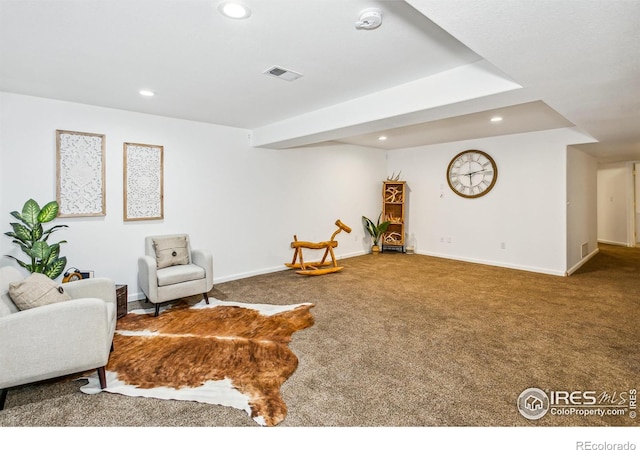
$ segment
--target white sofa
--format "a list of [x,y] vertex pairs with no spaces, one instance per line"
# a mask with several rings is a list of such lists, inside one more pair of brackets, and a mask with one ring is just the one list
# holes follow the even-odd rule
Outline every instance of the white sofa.
[[15,266],[0,267],[0,409],[3,409],[8,388],[95,369],[99,372],[102,389],[106,387],[104,368],[109,358],[115,329],[117,308],[115,283],[107,278],[91,278],[68,283],[61,286],[72,299],[19,311],[9,295],[9,284],[26,278]]

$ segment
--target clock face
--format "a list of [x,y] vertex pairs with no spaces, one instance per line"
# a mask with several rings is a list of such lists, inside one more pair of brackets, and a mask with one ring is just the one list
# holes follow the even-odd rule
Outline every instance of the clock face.
[[497,180],[497,167],[491,156],[479,150],[466,150],[455,156],[450,163],[447,170],[447,180],[449,185],[454,192],[459,195],[466,198],[475,198],[480,197],[488,193],[494,186]]

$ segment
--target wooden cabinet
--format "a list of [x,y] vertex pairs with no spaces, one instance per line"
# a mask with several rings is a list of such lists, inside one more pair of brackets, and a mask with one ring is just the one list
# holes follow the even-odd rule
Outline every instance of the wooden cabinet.
[[392,181],[388,180],[383,183],[383,221],[387,221],[391,222],[386,232],[382,238],[382,251],[389,248],[394,248],[404,252],[405,248],[405,203],[407,195],[406,181]]

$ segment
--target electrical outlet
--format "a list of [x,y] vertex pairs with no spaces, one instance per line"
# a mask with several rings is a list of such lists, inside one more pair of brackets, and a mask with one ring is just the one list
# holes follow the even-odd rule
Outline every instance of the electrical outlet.
[[501,242],[500,247],[501,249],[505,250],[506,248],[506,244],[505,242]]
[[447,243],[450,243],[448,244],[452,243],[452,239],[451,237],[447,237]]
[[443,237],[441,237],[440,240],[441,243],[444,243],[445,242],[445,238]]

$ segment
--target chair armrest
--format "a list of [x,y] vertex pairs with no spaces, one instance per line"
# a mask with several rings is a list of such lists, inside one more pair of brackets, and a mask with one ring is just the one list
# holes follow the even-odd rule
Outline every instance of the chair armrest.
[[158,299],[157,272],[156,261],[152,256],[145,255],[138,258],[138,280],[140,287],[149,300],[153,301]]
[[0,388],[18,385],[80,371],[92,369],[106,364],[113,336],[108,319],[108,306],[104,300],[96,298],[83,298],[65,301],[14,313],[0,318]]
[[88,298],[99,298],[107,302],[116,304],[117,299],[114,281],[108,278],[88,278],[68,283],[64,283],[62,286],[66,293],[70,295],[73,299]]
[[207,292],[210,291],[213,286],[213,260],[212,255],[209,251],[203,250],[191,250],[191,256],[193,264],[197,265],[204,268],[206,275]]

